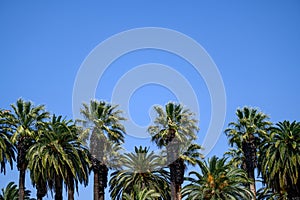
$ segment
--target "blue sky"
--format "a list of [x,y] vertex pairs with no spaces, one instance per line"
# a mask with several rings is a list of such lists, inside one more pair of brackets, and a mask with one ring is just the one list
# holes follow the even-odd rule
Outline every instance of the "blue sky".
[[[0,86],[1,95],[0,108],[7,108],[20,97],[32,101],[36,104],[45,104],[48,111],[72,118],[72,96],[74,83],[79,69],[84,60],[96,46],[111,36],[130,29],[148,27],[159,27],[171,29],[182,33],[192,38],[204,48],[216,64],[223,80],[226,92],[226,105],[227,111],[224,126],[224,130],[229,121],[235,120],[235,109],[246,105],[258,107],[270,116],[273,122],[284,120],[299,120],[300,84],[298,83],[300,71],[300,4],[297,0],[283,1],[276,0],[260,1],[256,0],[252,1],[187,1],[183,2],[169,1],[67,1],[8,1],[0,0],[0,71],[1,75]],[[201,143],[206,133],[211,115],[211,105],[209,93],[202,76],[196,74],[191,65],[181,58],[170,53],[151,49],[146,49],[125,54],[111,64],[99,83],[96,92],[95,98],[109,100],[115,84],[129,70],[139,65],[147,63],[160,63],[172,67],[186,78],[194,88],[200,105],[200,129],[198,142]],[[147,125],[150,121],[148,112],[152,104],[164,104],[168,101],[176,99],[174,94],[166,88],[153,84],[139,88],[132,96],[130,100],[130,112],[135,122],[140,125]],[[215,154],[221,156],[228,148],[226,139],[223,134],[208,156]],[[10,180],[17,182],[18,173],[15,169],[6,176],[0,175],[0,188],[4,187]],[[80,197],[76,195],[75,199],[91,199],[92,195],[92,178],[87,188],[80,187]],[[133,140],[128,136],[126,146],[130,152],[135,144],[151,145],[146,138]],[[30,188],[29,178],[26,184]]]

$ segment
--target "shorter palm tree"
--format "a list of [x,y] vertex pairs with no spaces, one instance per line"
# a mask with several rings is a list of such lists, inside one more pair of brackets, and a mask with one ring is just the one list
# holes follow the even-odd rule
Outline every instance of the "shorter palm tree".
[[248,199],[252,198],[252,192],[244,185],[250,183],[250,182],[245,171],[239,168],[237,168],[226,162],[226,158],[222,158],[220,159],[214,156],[206,162],[197,161],[199,168],[200,166],[201,173],[194,171],[190,172],[189,175],[191,177],[185,178],[189,183],[183,188],[182,193],[184,197],[186,196],[188,200],[199,200],[222,199],[236,200],[241,199]]
[[[6,187],[7,188],[2,188],[2,193],[0,195],[0,200],[17,200],[20,198],[18,197],[19,189],[18,190],[17,186],[14,182],[10,182]],[[32,198],[30,198],[30,193],[32,193],[28,190],[25,190],[25,193],[24,200],[36,200]]]
[[120,159],[122,169],[116,170],[111,174],[110,187],[110,192],[111,198],[116,200],[123,199],[125,195],[133,195],[132,191],[138,188],[145,193],[151,191],[152,189],[155,193],[159,193],[162,199],[170,199],[169,177],[169,173],[162,168],[164,162],[161,156],[156,155],[153,151],[149,152],[149,148],[145,148],[141,147],[135,147],[135,152],[131,153],[125,153]]
[[269,188],[273,188],[273,192],[276,192],[283,196],[287,193],[290,200],[296,197],[300,197],[300,152],[300,123],[295,121],[291,122],[287,121],[283,121],[276,124],[271,130],[270,135],[265,137],[263,142],[261,146],[261,154],[260,158],[261,168],[260,170],[264,180]]
[[46,186],[55,191],[55,199],[58,200],[62,199],[62,192],[63,182],[66,184],[68,192],[68,199],[74,199],[74,188],[78,188],[78,183],[83,183],[87,186],[88,181],[89,161],[87,153],[88,153],[78,138],[76,126],[70,120],[68,121],[59,116],[57,117],[54,115],[45,130],[41,134],[36,143],[32,145],[27,154],[27,158],[29,161],[28,165],[33,183],[37,186],[38,191],[37,194],[39,200],[46,194]]

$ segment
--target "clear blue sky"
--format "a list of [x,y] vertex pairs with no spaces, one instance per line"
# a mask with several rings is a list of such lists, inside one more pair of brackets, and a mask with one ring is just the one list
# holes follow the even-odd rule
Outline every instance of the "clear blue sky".
[[[0,68],[1,80],[0,89],[1,93],[0,108],[7,108],[20,97],[32,101],[36,104],[45,104],[48,111],[72,118],[72,92],[77,73],[83,61],[98,44],[113,35],[133,28],[152,27],[161,27],[176,30],[192,38],[202,45],[217,65],[223,80],[226,91],[227,103],[227,112],[224,127],[231,121],[235,119],[235,109],[246,105],[258,107],[270,116],[273,123],[282,120],[299,120],[300,84],[299,85],[300,63],[300,4],[298,0],[282,1],[275,0],[261,1],[257,0],[251,1],[180,1],[112,1],[108,2],[100,1],[16,1],[0,0]],[[113,63],[99,84],[96,93],[96,98],[109,100],[113,87],[121,76],[129,70],[139,65],[152,62],[165,64],[177,70],[188,79],[195,90],[200,106],[200,123],[199,142],[200,144],[207,130],[210,117],[210,98],[209,93],[201,76],[195,75],[186,62],[179,58],[169,53],[153,50],[144,50],[130,53],[121,57]],[[153,104],[163,104],[170,100],[175,100],[174,94],[165,88],[155,85],[149,85],[138,89],[130,99],[130,110],[132,117],[137,124],[145,125],[149,124],[148,109]],[[226,138],[222,134],[215,147],[208,156],[215,154],[221,156],[228,148]],[[10,180],[18,182],[18,173],[16,168],[5,176],[0,175],[0,188],[4,187]],[[80,196],[75,195],[75,199],[92,199],[92,176],[88,188],[79,187]],[[139,144],[150,146],[149,141],[140,139],[134,142],[128,137],[126,145],[128,150]],[[25,184],[30,188],[30,179]]]

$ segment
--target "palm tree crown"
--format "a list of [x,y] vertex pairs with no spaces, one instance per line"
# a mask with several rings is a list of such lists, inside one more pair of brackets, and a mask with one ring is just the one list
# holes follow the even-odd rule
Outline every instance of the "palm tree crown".
[[168,184],[169,177],[169,173],[162,168],[164,162],[161,156],[155,155],[153,151],[149,152],[149,148],[145,148],[141,147],[135,147],[135,152],[131,153],[126,153],[121,157],[120,161],[122,168],[112,173],[110,183],[110,190],[112,199],[124,199],[125,194],[130,195],[132,190],[136,189],[149,191],[152,190],[157,193],[159,193],[162,199],[170,199],[170,190]]
[[197,120],[193,118],[194,114],[188,109],[184,109],[182,105],[170,102],[166,105],[164,110],[162,106],[153,106],[158,115],[154,121],[154,125],[149,127],[148,130],[152,137],[152,141],[156,143],[159,148],[165,147],[175,138],[181,143],[185,143],[197,139],[196,133],[199,129],[197,125]]
[[42,197],[46,194],[42,192],[39,197],[39,189],[43,189],[47,191],[45,187],[48,185],[51,189],[55,188],[56,199],[61,199],[61,189],[62,185],[60,185],[61,181],[64,181],[67,187],[69,194],[69,199],[73,199],[74,186],[78,187],[78,182],[83,183],[87,186],[88,180],[89,163],[88,158],[87,151],[84,147],[79,139],[76,126],[69,120],[62,119],[62,115],[57,117],[53,115],[51,122],[49,122],[46,129],[42,133],[35,144],[31,146],[31,147],[28,151],[27,157],[29,161],[28,166],[30,170],[33,183],[38,187],[38,199]]
[[291,122],[287,121],[283,121],[276,124],[271,130],[271,134],[265,137],[263,142],[261,146],[261,155],[260,159],[261,167],[261,172],[266,183],[268,187],[273,189],[273,192],[277,192],[282,196],[284,196],[286,192],[289,198],[300,197],[300,152],[300,123],[295,121]]
[[248,184],[250,182],[244,170],[237,168],[226,162],[226,158],[222,158],[220,159],[215,156],[207,161],[197,161],[199,167],[201,171],[201,173],[194,171],[189,173],[190,177],[186,179],[189,183],[184,187],[182,192],[184,197],[185,195],[188,200],[197,200],[228,199],[232,200],[245,199],[250,199],[252,195],[251,194],[250,190],[245,187],[245,184]]
[[83,121],[84,125],[88,127],[91,131],[90,138],[90,144],[89,148],[92,155],[94,157],[99,161],[103,162],[107,164],[105,156],[105,152],[110,151],[111,147],[111,142],[119,144],[124,143],[125,127],[120,123],[126,119],[121,116],[122,112],[123,111],[117,110],[117,106],[113,106],[103,101],[91,100],[89,105],[83,103],[83,108],[81,112],[85,119],[85,121]]

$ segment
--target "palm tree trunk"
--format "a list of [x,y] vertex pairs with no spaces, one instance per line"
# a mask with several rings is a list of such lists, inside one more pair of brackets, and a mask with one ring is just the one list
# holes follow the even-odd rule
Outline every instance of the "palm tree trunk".
[[[297,200],[299,199],[300,195],[300,178],[298,178],[298,180],[296,184],[292,184],[288,185],[287,189],[288,199]],[[288,181],[286,182],[291,183],[292,183],[291,177],[290,179],[288,176]]]
[[180,200],[182,199],[181,192],[181,186],[184,180],[184,162],[182,159],[178,158],[177,160],[170,165],[171,184],[171,188],[172,200]]
[[25,156],[26,158],[26,151],[27,147],[25,141],[24,143],[25,139],[24,137],[21,137],[17,145],[18,154],[17,157],[17,166],[19,170],[19,200],[24,200],[25,196],[25,178],[26,170],[27,166]]
[[249,186],[250,190],[253,194],[253,196],[252,200],[255,200],[256,198],[256,187],[255,182],[254,169],[253,169],[249,171],[248,172],[248,177],[252,180],[253,180],[252,184],[251,182]]
[[69,187],[68,192],[68,200],[74,200],[74,189],[70,189]]
[[170,186],[171,188],[171,200],[176,200],[177,195],[176,194],[176,186],[175,182],[171,182]]
[[43,181],[41,177],[40,178],[40,179],[36,186],[37,190],[37,200],[42,200],[45,195],[46,195],[47,191],[46,185],[44,181]]
[[176,200],[181,200],[182,199],[181,192],[181,184],[176,184],[176,188],[175,186],[176,191],[175,189],[176,195]]
[[72,178],[69,177],[68,185],[69,183],[68,188],[68,200],[74,200],[74,180],[73,182]]
[[25,196],[25,179],[26,167],[26,163],[24,162],[20,165],[19,180],[19,200],[24,200]]
[[94,200],[98,200],[99,198],[99,170],[98,172],[97,168],[94,168],[94,190],[93,188],[94,192],[93,190],[94,194]]
[[245,157],[244,170],[246,170],[247,174],[249,179],[251,179],[252,183],[249,184],[249,188],[253,195],[253,198],[251,199],[255,200],[256,198],[256,194],[255,175],[255,168],[257,167],[257,163],[256,148],[253,135],[250,136],[253,136],[249,138],[249,141],[246,141],[242,143],[242,149],[244,153]]
[[107,187],[107,183],[108,169],[106,165],[105,164],[101,164],[99,170],[100,170],[99,177],[99,200],[104,200],[105,196],[105,188]]
[[180,200],[182,199],[181,190],[181,184],[175,183],[176,182],[171,182],[171,199],[174,200]]
[[37,191],[37,200],[42,200],[43,198],[43,196],[39,194],[39,191]]
[[169,135],[167,149],[168,162],[172,164],[169,164],[169,165],[171,180],[171,199],[174,200],[181,200],[181,185],[183,182],[183,175],[182,170],[184,173],[184,167],[183,162],[179,157],[179,143],[177,139],[175,137],[175,130],[173,129],[169,129]]
[[108,169],[106,165],[100,163],[96,158],[92,158],[93,169],[94,173],[94,200],[104,200],[105,190],[106,186],[107,188],[107,183]]
[[62,178],[56,175],[55,178],[55,200],[60,200],[64,199],[62,197]]
[[248,165],[250,164],[247,164],[247,160],[242,166],[242,167],[247,173],[248,178],[251,180],[251,183],[248,185],[251,192],[252,192],[253,196],[252,200],[256,200],[256,186],[255,181],[254,168],[250,169],[252,168]]

